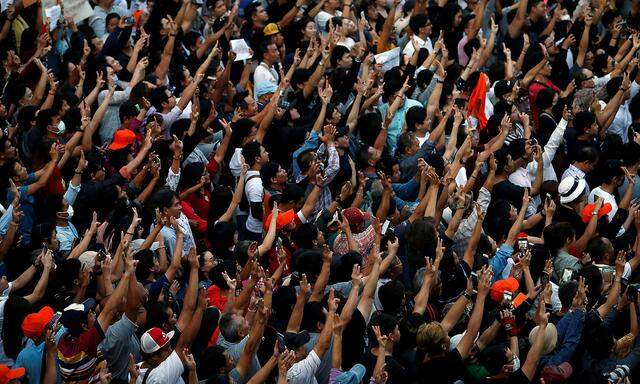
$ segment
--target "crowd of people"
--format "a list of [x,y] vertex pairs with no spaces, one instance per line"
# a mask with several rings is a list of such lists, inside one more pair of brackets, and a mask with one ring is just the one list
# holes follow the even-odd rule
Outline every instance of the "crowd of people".
[[0,3],[0,383],[404,384],[409,383],[629,383],[640,379],[639,301],[640,231],[640,0],[109,0],[13,0]]

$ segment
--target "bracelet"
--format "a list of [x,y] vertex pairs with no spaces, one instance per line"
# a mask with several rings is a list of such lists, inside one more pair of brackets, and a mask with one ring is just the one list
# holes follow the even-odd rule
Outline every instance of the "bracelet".
[[458,205],[457,207],[456,205],[456,210],[465,209],[465,206]]
[[173,160],[181,160],[181,156],[179,157],[173,157]]
[[170,34],[171,37],[175,37],[178,35],[176,34]]
[[167,247],[163,245],[162,246],[158,246],[157,250],[158,249],[164,249]]
[[135,233],[127,232],[126,231],[126,235],[130,235],[133,236],[134,234]]

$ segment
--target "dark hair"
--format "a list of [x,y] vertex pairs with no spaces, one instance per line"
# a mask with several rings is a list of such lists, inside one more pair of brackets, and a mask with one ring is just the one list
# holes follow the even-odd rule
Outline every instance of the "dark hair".
[[575,159],[576,162],[584,162],[595,163],[598,161],[599,155],[598,151],[594,147],[590,146],[586,146],[581,148],[576,152]]
[[236,229],[234,224],[230,222],[223,222],[221,221],[217,222],[209,220],[209,238],[212,243],[212,250],[216,257],[228,257],[226,250],[234,244],[234,237]]
[[242,147],[242,155],[249,167],[253,167],[255,165],[257,157],[260,157],[262,145],[258,141],[253,141],[246,144]]
[[425,122],[426,116],[426,109],[421,106],[413,106],[407,110],[405,116],[407,131],[412,132],[416,130],[416,126]]
[[277,163],[272,161],[269,161],[261,167],[260,171],[260,175],[263,185],[268,187],[271,183],[271,178],[275,178],[281,166]]
[[573,300],[578,289],[578,283],[572,280],[565,283],[560,286],[558,290],[558,296],[560,301],[563,308],[567,308],[571,307]]
[[199,379],[208,379],[221,373],[220,371],[226,368],[227,362],[225,354],[225,348],[219,345],[215,345],[204,350],[201,355],[200,362],[197,366],[197,371]]
[[163,112],[162,103],[168,102],[169,98],[166,93],[168,87],[164,86],[161,86],[156,88],[151,91],[150,99],[150,103],[155,107],[158,112]]
[[152,197],[150,201],[150,207],[157,208],[161,211],[170,208],[172,204],[174,197],[177,198],[176,192],[167,187],[165,187],[155,192]]
[[409,26],[414,35],[418,35],[419,33],[420,28],[425,27],[428,23],[429,20],[427,15],[425,13],[421,13],[410,17]]
[[624,173],[621,162],[616,159],[610,159],[605,161],[600,169],[601,174],[603,183],[608,184],[612,182],[614,178],[619,177],[623,177]]
[[575,236],[575,231],[569,223],[565,222],[555,223],[544,228],[543,235],[545,240],[545,244],[547,248],[553,257],[557,256],[558,251],[566,245],[567,241]]
[[251,22],[252,17],[257,13],[257,8],[262,5],[261,4],[260,2],[253,2],[246,6],[244,10],[245,19]]
[[371,319],[367,328],[367,331],[371,347],[375,347],[379,345],[373,329],[374,326],[379,326],[381,335],[388,335],[394,332],[398,324],[395,316],[391,315],[386,311],[377,311],[372,314]]
[[150,328],[157,327],[162,329],[164,325],[170,320],[168,313],[171,308],[168,304],[162,301],[154,301],[148,309],[147,319],[148,323],[147,326],[150,330]]
[[193,162],[186,165],[182,170],[180,179],[178,185],[177,190],[182,192],[183,191],[194,186],[200,182],[201,178],[204,174],[205,170],[204,164],[200,162]]
[[549,108],[553,105],[553,101],[556,93],[552,88],[544,88],[540,90],[536,99],[536,106],[541,110]]
[[310,249],[314,246],[313,242],[317,239],[318,235],[318,229],[315,224],[311,223],[304,223],[295,229],[291,236],[292,241],[297,244],[301,248]]
[[378,291],[378,296],[383,308],[385,313],[393,314],[397,314],[401,312],[405,296],[405,289],[403,284],[399,281],[395,280],[391,280],[385,284],[380,287]]
[[135,271],[137,280],[142,282],[147,280],[148,276],[152,273],[151,270],[154,266],[155,262],[154,257],[154,253],[150,249],[139,250],[135,255],[135,259],[139,261]]
[[575,129],[578,136],[584,134],[585,130],[592,126],[596,121],[596,115],[589,111],[581,111],[576,113],[573,120],[574,125],[574,129]]
[[341,45],[337,45],[332,52],[330,59],[330,60],[332,67],[336,68],[339,60],[346,54],[350,54],[350,50],[346,47]]

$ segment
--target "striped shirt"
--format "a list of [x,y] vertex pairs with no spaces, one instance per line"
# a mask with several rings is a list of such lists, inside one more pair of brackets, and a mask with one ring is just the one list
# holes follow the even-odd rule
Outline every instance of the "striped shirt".
[[97,348],[100,343],[105,337],[104,333],[97,321],[95,321],[93,326],[75,338],[68,333],[66,333],[62,336],[58,344],[58,353],[59,371],[65,383],[81,384],[88,383],[94,373],[96,367],[102,357],[98,352]]

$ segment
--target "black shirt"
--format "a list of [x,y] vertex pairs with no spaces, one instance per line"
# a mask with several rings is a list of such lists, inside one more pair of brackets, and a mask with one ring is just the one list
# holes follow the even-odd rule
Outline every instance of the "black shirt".
[[454,349],[446,354],[446,355],[432,359],[422,364],[421,369],[420,382],[432,384],[449,384],[462,378],[465,368],[462,357],[457,349]]

